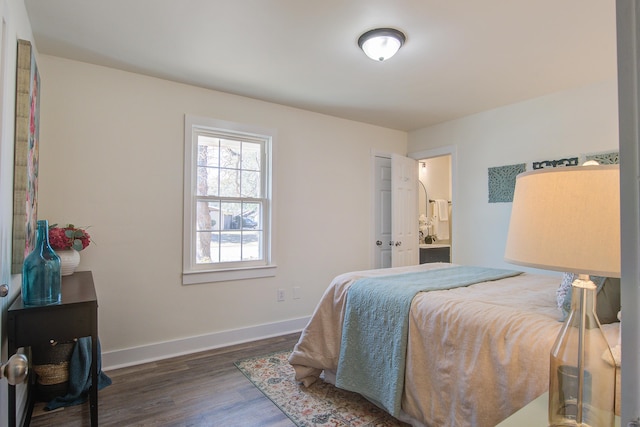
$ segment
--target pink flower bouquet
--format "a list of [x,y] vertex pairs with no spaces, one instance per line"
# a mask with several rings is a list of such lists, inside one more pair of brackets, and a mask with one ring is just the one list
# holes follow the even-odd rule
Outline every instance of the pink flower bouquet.
[[58,227],[57,224],[54,224],[49,227],[49,240],[51,247],[55,250],[64,250],[73,249],[80,251],[90,245],[90,236],[85,229],[77,228],[72,224],[68,224],[64,227]]

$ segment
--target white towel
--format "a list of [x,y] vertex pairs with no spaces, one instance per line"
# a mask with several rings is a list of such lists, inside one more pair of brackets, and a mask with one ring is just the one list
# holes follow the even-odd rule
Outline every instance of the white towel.
[[448,201],[442,199],[438,199],[434,201],[436,205],[434,209],[434,230],[437,240],[449,240],[449,229],[448,214],[449,206]]
[[435,200],[438,219],[441,221],[448,221],[448,213],[449,209],[447,200],[440,199],[436,199],[438,200]]

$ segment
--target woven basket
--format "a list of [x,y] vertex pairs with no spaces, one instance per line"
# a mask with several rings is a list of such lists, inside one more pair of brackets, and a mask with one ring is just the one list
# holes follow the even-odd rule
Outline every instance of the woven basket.
[[35,388],[37,400],[47,402],[57,397],[66,395],[68,391],[69,381],[69,362],[75,343],[74,341],[62,343],[53,343],[45,345],[32,347],[32,367],[36,375],[36,384]]

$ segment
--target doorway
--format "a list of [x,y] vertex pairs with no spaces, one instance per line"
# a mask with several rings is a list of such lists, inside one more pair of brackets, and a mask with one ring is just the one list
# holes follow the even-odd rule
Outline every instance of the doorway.
[[430,243],[444,245],[451,245],[451,240],[453,217],[453,213],[451,201],[451,155],[445,155],[436,157],[420,159],[418,163],[419,191],[418,195],[421,238],[423,244]]
[[[454,254],[452,245],[454,232],[453,213],[455,193],[455,170],[456,158],[454,145],[438,149],[421,151],[409,154],[405,160],[412,161],[415,172],[411,181],[416,184],[413,191],[414,196],[407,199],[404,208],[392,202],[392,182],[393,170],[390,159],[393,155],[386,153],[372,153],[372,175],[373,189],[372,212],[373,216],[371,261],[372,268],[385,268],[396,265],[393,259],[393,252],[398,249],[395,245],[397,238],[393,236],[392,224],[394,215],[392,211],[403,209],[408,215],[401,214],[406,218],[407,232],[414,230],[413,238],[408,237],[403,241],[408,254],[415,252],[416,257],[406,257],[406,265],[418,264],[425,249],[438,249],[438,261],[442,261],[439,248],[446,248],[446,261],[453,262]],[[446,239],[438,239],[425,248],[424,238],[419,243],[419,219],[421,214],[428,218],[433,216],[434,203],[428,201],[444,199],[448,207],[448,234]]]
[[372,268],[383,268],[414,265],[418,264],[419,259],[418,216],[417,196],[418,176],[417,163],[414,159],[394,154],[377,153],[372,156],[373,207],[372,250]]
[[[445,146],[439,148],[411,153],[407,156],[417,160],[419,184],[418,189],[418,205],[423,239],[420,245],[421,256],[428,249],[435,253],[448,253],[446,261],[454,263],[455,257],[454,239],[455,233],[455,201],[456,151],[455,146]],[[434,220],[434,212],[443,201],[448,209],[447,221],[439,221],[439,217]]]

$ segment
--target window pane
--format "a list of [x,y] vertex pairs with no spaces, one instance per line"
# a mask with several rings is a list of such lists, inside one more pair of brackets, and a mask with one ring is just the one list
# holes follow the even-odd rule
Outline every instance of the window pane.
[[240,164],[241,144],[239,141],[222,139],[220,141],[220,167],[225,168],[236,169],[240,169]]
[[197,167],[197,196],[218,196],[218,177],[219,169],[215,168],[203,167]]
[[210,247],[211,259],[210,263],[219,263],[220,261],[220,240],[221,240],[219,231],[215,233],[211,233],[211,242]]
[[241,203],[231,202],[221,202],[222,227],[220,227],[224,230],[239,230],[241,225]]
[[261,197],[261,189],[260,172],[250,171],[242,171],[242,187],[241,196],[244,197],[258,198]]
[[199,264],[217,262],[219,262],[218,242],[219,238],[217,232],[196,232],[196,263]]
[[261,212],[261,203],[244,203],[242,216],[243,216],[243,230],[252,229],[262,229]]
[[202,135],[198,135],[198,166],[204,166],[219,167],[219,139]]
[[242,145],[242,170],[250,170],[257,171],[261,169],[261,157],[262,145],[258,143],[254,143],[244,142]]
[[220,203],[216,202],[198,201],[196,214],[197,216],[197,231],[205,231],[218,230],[220,226]]
[[240,171],[238,170],[220,169],[220,197],[240,197]]
[[262,241],[261,237],[263,233],[259,231],[245,231],[243,233],[242,244],[243,242],[242,253],[242,260],[255,260],[262,259],[261,249],[262,247]]
[[226,262],[241,261],[241,234],[238,230],[237,232],[221,232],[220,257],[220,262]]

